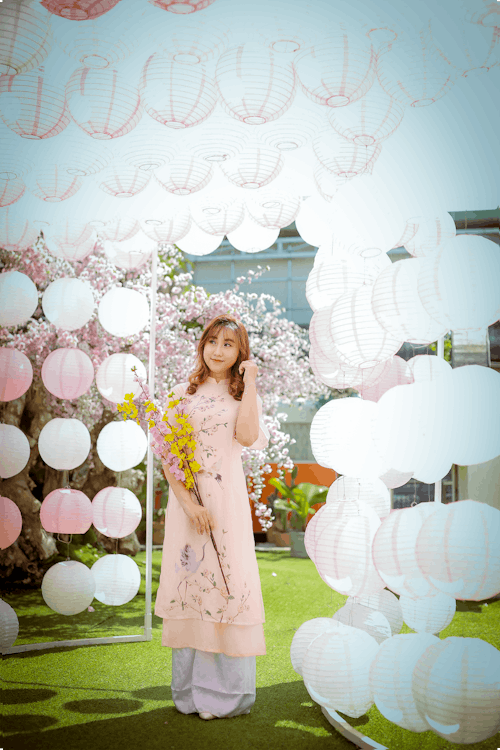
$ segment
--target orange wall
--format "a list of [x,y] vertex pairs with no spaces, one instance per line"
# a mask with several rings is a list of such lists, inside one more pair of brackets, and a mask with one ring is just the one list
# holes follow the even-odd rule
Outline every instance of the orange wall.
[[[318,485],[323,485],[328,487],[334,482],[338,475],[335,471],[321,466],[316,463],[300,463],[295,464],[298,469],[294,484],[296,485],[302,482],[307,482]],[[260,501],[266,503],[267,497],[273,493],[275,489],[272,485],[268,485],[269,478],[278,477],[277,464],[271,462],[272,472],[263,476],[265,484]],[[249,500],[252,509],[253,533],[262,533],[263,530],[257,516],[255,516],[255,507],[253,501]],[[287,485],[291,485],[291,471],[286,470],[284,480]]]

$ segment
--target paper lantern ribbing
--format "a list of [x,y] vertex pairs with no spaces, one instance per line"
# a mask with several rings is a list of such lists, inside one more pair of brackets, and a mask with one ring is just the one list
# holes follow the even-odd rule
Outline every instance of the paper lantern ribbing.
[[112,606],[119,606],[130,602],[138,592],[141,580],[141,574],[136,562],[126,555],[112,554],[103,556],[92,565],[91,572],[95,580],[96,587],[95,592],[95,598],[104,604]]
[[94,178],[95,183],[99,189],[108,194],[117,198],[129,198],[141,192],[148,184],[151,178],[151,174],[124,163],[116,163],[104,169]]
[[57,203],[66,200],[76,194],[82,186],[82,179],[68,174],[66,168],[56,164],[48,164],[47,166],[34,170],[25,176],[24,181],[29,192],[41,200],[51,203]]
[[315,103],[333,107],[342,107],[358,100],[370,89],[375,77],[375,54],[370,42],[341,31],[331,35],[312,47],[298,53],[293,63],[304,92]]
[[482,25],[489,28],[492,27],[500,28],[500,10],[496,4],[496,3],[486,0],[473,5],[472,8],[465,9],[465,14],[464,19],[468,22]]
[[66,85],[67,106],[76,124],[89,135],[96,139],[105,140],[122,136],[131,131],[138,123],[142,115],[142,108],[138,90],[129,83],[117,70],[111,69],[99,70],[88,68],[81,68],[73,72]]
[[481,742],[491,737],[500,730],[500,687],[498,679],[500,672],[500,651],[480,638],[448,637],[428,647],[418,660],[413,670],[412,689],[413,698],[418,711],[434,732],[451,743],[466,744]]
[[141,228],[145,235],[150,239],[159,242],[173,243],[178,241],[187,235],[191,226],[191,215],[189,209],[180,206],[178,210],[173,210],[166,215],[156,218],[148,218],[141,221]]
[[[312,109],[306,99],[307,106],[303,106],[294,99],[293,105],[277,120],[259,126],[258,132],[259,138],[269,146],[284,152],[294,151],[307,145],[319,131],[327,127],[327,122],[322,112],[318,108]],[[301,98],[305,99],[302,93]]]
[[259,252],[272,246],[276,241],[279,235],[279,227],[264,227],[254,221],[248,214],[238,228],[228,234],[227,238],[231,245],[242,252],[255,253]]
[[19,177],[7,180],[0,180],[0,207],[6,207],[16,202],[24,193],[26,189],[23,180]]
[[126,393],[133,393],[134,397],[139,395],[142,391],[140,385],[135,379],[131,368],[135,367],[138,376],[144,379],[147,377],[146,369],[142,362],[133,354],[121,352],[110,355],[103,360],[96,373],[96,385],[101,395],[109,401],[116,403],[124,401]]
[[194,157],[213,162],[222,162],[231,159],[242,151],[250,137],[249,128],[243,123],[239,123],[222,111],[216,108],[207,120],[193,130],[188,130],[183,132],[182,148],[188,150]]
[[48,607],[62,615],[70,616],[83,612],[91,603],[94,597],[96,585],[92,572],[85,564],[72,560],[68,560],[54,565],[47,570],[42,581],[41,589],[43,598]]
[[6,497],[0,495],[0,549],[5,549],[14,543],[20,535],[22,527],[22,516],[20,510],[13,501]]
[[3,248],[7,250],[16,251],[23,250],[32,245],[37,239],[39,234],[39,230],[27,220],[20,218],[15,212],[13,207],[5,207],[0,214],[0,242]]
[[[375,567],[388,588],[398,594],[414,598],[434,595],[438,593],[419,569],[416,554],[416,541],[423,524],[430,515],[444,512],[443,507],[439,503],[427,502],[408,508],[394,510],[383,521],[375,535],[372,546],[372,557]],[[428,551],[427,556],[433,553]]]
[[181,154],[168,164],[155,171],[154,176],[161,186],[170,193],[181,196],[188,195],[196,192],[204,188],[210,181],[213,175],[213,165],[205,160],[193,157],[188,154]]
[[302,677],[302,664],[303,658],[309,646],[316,637],[325,632],[334,631],[345,630],[345,626],[340,622],[329,617],[320,617],[304,622],[296,631],[293,637],[290,649],[290,656],[293,670]]
[[4,424],[0,424],[0,478],[6,479],[16,475],[24,469],[30,457],[30,444],[25,434],[18,428],[13,425]]
[[422,30],[426,44],[436,50],[444,60],[457,69],[465,77],[471,74],[485,73],[492,67],[498,64],[498,32],[493,28],[488,28],[480,24],[463,24],[451,34],[448,27],[436,18],[429,18]]
[[390,591],[386,589],[361,597],[347,597],[346,606],[351,602],[361,604],[374,610],[382,613],[386,618],[391,628],[392,635],[400,634],[403,624],[403,619],[401,607],[398,598]]
[[19,623],[17,615],[15,611],[8,603],[1,599],[0,600],[0,653],[3,654],[5,649],[9,649],[15,642],[19,633]]
[[333,619],[340,621],[344,624],[364,631],[374,638],[378,644],[392,636],[390,624],[384,614],[371,608],[348,599],[348,602],[334,613]]
[[328,118],[333,129],[340,135],[358,145],[369,146],[384,140],[394,133],[401,123],[404,113],[404,107],[385,93],[376,79],[368,92],[362,98],[346,107],[333,108],[328,110]]
[[366,172],[371,161],[377,159],[381,149],[380,143],[370,146],[366,146],[347,140],[332,130],[322,132],[314,138],[313,143],[314,152],[320,164],[332,174],[345,179],[350,179]]
[[31,72],[18,75],[5,76],[0,80],[1,116],[6,125],[18,135],[28,139],[36,140],[55,136],[66,128],[71,119],[69,113],[66,109],[64,89],[54,86],[46,76]]
[[380,479],[361,479],[350,476],[341,476],[335,480],[329,489],[326,499],[326,503],[349,501],[353,500],[366,503],[373,508],[381,520],[387,517],[391,510],[391,501],[390,494],[387,488]]
[[303,657],[302,672],[305,686],[311,698],[321,705],[357,718],[363,715],[373,704],[373,699],[369,684],[369,668],[379,649],[379,645],[374,638],[364,631],[346,626],[346,630],[324,632],[312,641]]
[[[118,217],[108,222],[103,226],[98,229],[99,237],[105,241],[116,243],[126,242],[136,236],[140,229],[139,221],[134,217]],[[111,246],[104,242],[104,249],[109,258],[113,253],[108,254],[106,251]]]
[[92,524],[92,505],[90,500],[83,492],[73,489],[56,489],[48,494],[43,501],[40,510],[40,522],[44,529],[52,533],[65,534],[85,534]]
[[82,23],[73,24],[67,19],[53,15],[51,19],[54,40],[64,52],[83,66],[89,69],[95,70],[104,69],[108,70],[121,61],[127,58],[140,43],[139,35],[135,32],[136,17],[130,12],[122,14],[116,10],[114,14],[105,15],[98,20],[87,19]]
[[360,388],[360,394],[364,400],[368,400],[378,402],[383,394],[395,386],[412,383],[414,380],[413,375],[405,360],[396,355],[386,362],[388,365],[380,379],[374,384],[370,386]]
[[16,399],[23,395],[31,385],[33,378],[33,369],[30,361],[26,355],[16,349],[8,347],[2,347],[0,350],[0,401],[11,401]]
[[248,212],[253,219],[259,224],[264,227],[282,228],[290,225],[295,219],[300,209],[300,201],[299,197],[292,194],[274,190],[272,187],[261,191],[257,194],[253,193],[248,195],[246,202]]
[[343,294],[356,289],[365,283],[370,283],[371,279],[367,279],[367,273],[362,258],[355,256],[330,258],[322,263],[315,264],[309,274],[306,283],[306,298],[313,312],[319,308],[333,305]]
[[279,118],[291,105],[295,89],[295,73],[290,63],[276,55],[272,50],[250,44],[245,44],[226,51],[218,60],[215,78],[223,106],[233,118],[251,125],[259,125]]
[[51,467],[58,470],[71,470],[80,466],[88,456],[91,446],[91,438],[87,427],[79,419],[65,418],[54,418],[44,425],[38,439],[38,447],[42,460]]
[[44,360],[41,371],[42,380],[48,391],[59,398],[71,400],[75,399],[88,391],[94,379],[94,368],[91,360],[85,352],[77,348],[60,348],[52,351]]
[[0,74],[20,74],[31,70],[39,66],[47,56],[50,50],[51,30],[45,12],[41,12],[36,5],[17,0],[16,2],[5,3],[0,19]]
[[152,5],[176,14],[189,14],[203,9],[211,4],[216,0],[148,0]]
[[500,257],[495,244],[486,238],[476,235],[457,235],[446,242],[438,252],[422,266],[418,280],[418,293],[425,308],[430,315],[450,330],[483,328],[495,323],[498,317],[500,270]]
[[201,230],[210,234],[217,235],[226,235],[238,228],[243,221],[245,214],[245,207],[242,201],[232,196],[226,191],[214,191],[208,195],[204,195],[202,199],[196,202],[191,208],[191,214],[193,219]]
[[188,65],[196,65],[220,56],[228,43],[227,32],[221,27],[214,24],[197,24],[196,26],[190,25],[186,28],[182,25],[176,28],[166,37],[161,33],[158,37],[158,41],[162,48],[163,54],[171,61]]
[[319,194],[324,201],[331,202],[333,198],[341,187],[346,184],[348,179],[344,176],[340,176],[327,170],[325,166],[318,162],[313,174],[315,186]]
[[382,715],[391,722],[413,732],[419,733],[430,730],[430,726],[420,714],[416,707],[412,692],[412,678],[415,665],[428,647],[440,642],[436,636],[429,634],[403,634],[394,636],[382,643],[376,656],[370,665],[369,680],[375,704]]
[[254,189],[262,188],[272,182],[279,174],[283,168],[284,162],[280,152],[254,140],[248,142],[240,153],[226,162],[221,162],[220,168],[229,182],[241,188]]
[[34,313],[38,305],[38,294],[37,289],[30,277],[23,273],[16,271],[8,271],[0,274],[0,326],[7,327],[21,325],[25,323]]
[[40,4],[52,13],[66,19],[79,21],[98,18],[117,5],[120,0],[78,0],[69,4],[67,0],[41,0]]
[[43,294],[42,303],[43,311],[48,320],[58,327],[70,331],[76,330],[82,327],[89,321],[93,314],[95,305],[91,285],[87,282],[77,278],[64,277],[51,282]]
[[139,88],[142,103],[147,113],[161,124],[174,129],[183,129],[198,125],[208,118],[214,109],[217,99],[217,93],[214,81],[203,64],[192,66],[170,61],[156,53],[148,58],[142,70]]
[[136,466],[143,460],[147,450],[147,439],[142,428],[133,420],[129,419],[121,422],[110,422],[99,433],[96,446],[99,457],[104,465],[114,471],[125,471]]
[[423,522],[416,539],[415,554],[419,569],[428,582],[438,590],[457,599],[479,601],[490,598],[500,592],[500,510],[480,502],[469,500],[462,500],[443,506],[443,512],[433,514]]
[[401,243],[410,254],[416,257],[420,257],[433,254],[439,247],[456,236],[456,229],[455,222],[449,213],[446,212],[438,216],[433,217],[425,216],[421,216],[413,217],[407,220],[406,233],[406,237],[404,236]]
[[404,621],[408,626],[417,632],[424,633],[438,634],[450,624],[454,616],[456,609],[456,601],[453,597],[441,592],[436,592],[435,594],[417,598],[413,598],[403,595],[400,596],[400,600]]
[[93,525],[104,535],[114,538],[121,538],[129,535],[137,528],[142,516],[141,504],[133,492],[125,488],[113,487],[106,487],[96,494],[92,502]]
[[115,287],[107,292],[100,301],[98,307],[98,318],[104,329],[115,336],[123,337],[136,336],[149,322],[149,304],[143,293],[123,287]]

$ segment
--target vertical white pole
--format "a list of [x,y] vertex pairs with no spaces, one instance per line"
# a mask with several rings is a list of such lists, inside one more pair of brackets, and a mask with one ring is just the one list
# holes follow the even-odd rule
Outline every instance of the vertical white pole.
[[[442,481],[441,479],[435,483],[434,488],[434,501],[440,503],[442,502]],[[444,335],[438,339],[437,344],[437,356],[444,359]]]
[[[153,506],[153,453],[151,447],[151,436],[148,431],[147,469],[146,520],[146,582],[144,634],[147,640],[152,640],[152,578]],[[149,374],[148,381],[150,400],[154,402],[155,396],[155,349],[156,327],[156,297],[157,275],[157,246],[154,247],[152,255],[151,280],[151,309],[149,355]]]

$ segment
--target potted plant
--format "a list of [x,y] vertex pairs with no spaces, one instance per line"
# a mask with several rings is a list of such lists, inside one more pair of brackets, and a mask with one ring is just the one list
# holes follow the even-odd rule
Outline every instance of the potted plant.
[[317,510],[312,506],[326,502],[326,497],[329,487],[305,482],[295,485],[294,482],[299,468],[295,466],[292,472],[292,481],[290,486],[276,478],[271,478],[268,483],[276,488],[281,496],[274,500],[273,509],[291,513],[290,520],[291,527],[290,536],[291,556],[304,558],[308,557],[304,542],[305,531],[308,520]]

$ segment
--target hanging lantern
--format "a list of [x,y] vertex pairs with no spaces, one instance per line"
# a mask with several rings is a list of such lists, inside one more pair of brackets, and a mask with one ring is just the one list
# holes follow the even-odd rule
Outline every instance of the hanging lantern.
[[425,633],[438,634],[450,624],[453,619],[456,609],[456,601],[453,597],[441,592],[436,592],[435,594],[422,597],[414,598],[404,595],[400,596],[400,602],[402,610],[404,621],[410,628],[420,633]]
[[21,74],[38,67],[49,54],[51,39],[51,29],[45,12],[40,10],[36,4],[23,2],[22,0],[15,0],[4,4],[0,18],[0,74]]
[[52,164],[42,168],[37,168],[25,176],[24,180],[28,191],[41,200],[51,203],[67,200],[78,192],[83,184],[81,179],[68,174],[65,168],[57,164]]
[[315,247],[325,244],[331,243],[334,229],[329,220],[331,209],[328,203],[319,197],[309,197],[302,202],[296,221],[296,227],[299,234],[305,242]]
[[253,189],[261,188],[267,185],[275,179],[281,171],[284,163],[281,154],[276,149],[272,149],[256,140],[250,140],[241,153],[226,162],[220,163],[220,168],[224,175],[232,184],[242,188]]
[[19,200],[24,193],[26,188],[23,180],[19,177],[6,180],[0,178],[0,207],[6,207],[13,204]]
[[369,668],[379,649],[379,645],[375,639],[364,631],[346,626],[346,630],[324,632],[312,641],[303,657],[302,672],[305,686],[311,698],[325,708],[343,712],[349,716],[359,718],[374,704],[369,684]]
[[366,146],[371,146],[382,141],[391,136],[401,123],[404,113],[404,107],[386,94],[376,79],[367,93],[358,100],[347,107],[340,107],[328,110],[328,119],[333,129],[340,135],[357,145]]
[[177,14],[189,14],[201,10],[210,5],[215,1],[213,0],[147,0],[153,5],[164,10]]
[[281,228],[289,226],[297,217],[300,207],[300,198],[294,194],[276,190],[273,187],[261,190],[256,193],[249,194],[246,200],[246,205],[248,212],[252,219],[265,228]]
[[70,331],[77,330],[85,325],[93,315],[95,304],[91,286],[88,282],[75,278],[66,277],[55,280],[47,287],[42,297],[42,309],[48,320],[58,327]]
[[13,131],[26,139],[37,140],[55,136],[65,129],[71,120],[69,113],[66,109],[64,89],[54,86],[48,77],[38,71],[16,75],[3,76],[0,80],[0,98],[1,116],[6,125]]
[[10,648],[15,642],[19,633],[19,621],[16,612],[8,603],[1,599],[0,600],[0,652],[3,654],[5,650]]
[[23,273],[16,271],[6,271],[0,275],[0,326],[5,327],[22,325],[25,324],[35,311],[38,305],[38,294],[37,289],[30,277]]
[[238,155],[244,148],[250,137],[249,128],[243,123],[236,121],[224,112],[216,108],[207,120],[193,130],[187,130],[183,135],[182,145],[190,154],[199,159],[203,159],[209,162],[221,162],[226,161]]
[[327,494],[326,503],[330,503],[348,501],[354,500],[360,502],[366,503],[372,507],[381,520],[387,517],[391,511],[391,501],[390,494],[387,488],[380,479],[360,479],[356,477],[348,476],[340,476],[331,485]]
[[395,510],[386,517],[377,531],[373,541],[372,550],[373,561],[379,574],[389,588],[397,594],[415,598],[434,595],[438,592],[423,575],[418,568],[415,548],[417,537],[422,526],[428,517],[432,514],[443,511],[439,503],[420,503],[413,507]]
[[[13,544],[20,535],[22,527],[22,516],[18,507],[13,501],[6,497],[0,496],[0,549],[5,549]],[[3,454],[2,456],[2,471],[0,474],[4,479],[3,462]],[[0,441],[4,435],[0,432]],[[0,425],[3,427],[8,425]]]
[[[135,269],[144,265],[149,259],[153,250],[158,242],[145,236],[141,230],[138,235],[135,231],[131,239],[120,241],[116,241],[104,240],[103,247],[105,254],[109,261],[119,268],[130,269]],[[116,234],[119,226],[125,230],[124,222],[114,224]],[[134,219],[134,224],[139,228],[139,223]]]
[[330,202],[342,186],[346,184],[348,178],[343,175],[341,176],[335,174],[326,169],[322,164],[318,163],[314,171],[313,175],[316,188],[319,194],[324,201]]
[[191,216],[189,208],[183,205],[169,210],[167,214],[163,211],[151,211],[146,217],[141,220],[141,226],[142,230],[147,237],[156,242],[174,243],[186,236],[191,226]]
[[259,125],[278,119],[291,105],[295,91],[295,74],[292,66],[269,49],[252,44],[245,44],[228,50],[218,58],[215,79],[224,109],[234,118],[249,125]]
[[138,594],[141,578],[140,570],[135,561],[126,555],[112,554],[103,556],[92,565],[91,572],[96,582],[95,598],[104,604],[111,606],[120,606],[129,602]]
[[378,644],[391,637],[391,627],[385,615],[366,606],[358,603],[353,603],[353,600],[348,600],[349,603],[337,610],[333,615],[333,619],[340,621],[344,624],[361,630],[367,633],[375,639]]
[[401,472],[392,468],[380,476],[381,481],[390,489],[391,489],[403,486],[408,483],[412,476],[413,472],[409,471],[405,472]]
[[366,172],[369,162],[373,159],[377,159],[381,149],[379,143],[372,146],[362,146],[339,135],[333,131],[324,131],[314,138],[313,143],[314,152],[319,163],[334,175],[346,179],[350,179]]
[[137,335],[148,324],[150,315],[148,302],[144,294],[135,290],[122,287],[115,287],[107,292],[101,299],[98,308],[98,315],[101,325],[110,333],[115,336],[128,337]]
[[188,154],[182,154],[173,160],[167,165],[155,171],[154,176],[161,186],[170,193],[180,196],[188,195],[196,192],[204,188],[211,181],[213,174],[213,167],[211,163],[204,160],[193,157]]
[[94,379],[94,369],[91,359],[85,352],[78,348],[59,348],[50,352],[43,362],[41,373],[42,380],[47,390],[58,398],[72,400],[77,398],[88,391]]
[[[140,229],[140,225],[138,221],[135,217],[120,217],[110,221],[98,229],[98,233],[100,238],[111,243],[120,243],[129,240],[137,235]],[[114,254],[111,250],[111,245],[104,241],[104,249],[109,258]],[[143,236],[138,242],[144,241]],[[110,250],[110,255],[105,250]],[[116,252],[119,250],[117,246]],[[127,251],[124,247],[125,253]]]
[[66,18],[59,17],[55,14],[51,19],[51,24],[55,41],[63,51],[82,66],[96,70],[103,69],[110,69],[118,63],[130,56],[140,43],[140,34],[136,33],[137,17],[130,10],[126,13],[117,12],[105,16],[99,20],[86,19],[84,23],[73,24]]
[[370,666],[369,681],[375,704],[382,715],[391,722],[410,731],[418,733],[428,731],[430,727],[426,720],[418,711],[412,693],[412,678],[416,664],[425,651],[434,644],[439,643],[439,639],[435,635],[425,634],[401,634],[388,639],[382,643]]
[[416,540],[415,553],[418,567],[428,583],[440,591],[457,599],[479,601],[495,596],[500,590],[500,510],[480,502],[469,500],[462,500],[444,506],[444,511],[437,514],[433,514],[424,521]]
[[125,135],[121,136],[114,147],[114,151],[118,158],[130,166],[147,174],[169,163],[175,157],[178,145],[176,135],[171,130],[166,131],[162,124],[150,117],[142,117],[136,128]]
[[137,88],[131,85],[118,71],[113,69],[100,70],[86,67],[80,68],[73,72],[66,85],[67,104],[72,117],[78,126],[89,135],[100,140],[106,140],[119,137],[131,131],[138,123],[142,115],[142,108]]
[[71,20],[80,21],[98,18],[103,15],[116,6],[119,0],[80,0],[69,2],[66,0],[41,0],[40,4],[53,14]]
[[333,107],[342,107],[356,101],[365,95],[370,88],[375,78],[375,53],[369,40],[349,35],[343,29],[322,39],[319,43],[297,54],[293,63],[304,92],[315,103]]
[[0,478],[6,479],[16,475],[22,471],[28,462],[30,455],[30,446],[26,435],[19,429],[13,425],[5,424],[0,424]]
[[193,205],[191,207],[191,214],[193,219],[201,230],[210,234],[217,235],[226,235],[235,230],[240,226],[243,221],[245,214],[245,207],[242,201],[236,198],[226,191],[218,190],[205,195]]
[[7,207],[0,212],[0,244],[4,249],[12,251],[21,251],[33,245],[37,239],[39,234],[39,230],[29,222],[15,213],[13,208]]
[[309,646],[316,637],[325,632],[345,630],[345,626],[340,622],[329,617],[320,617],[304,622],[296,631],[293,637],[290,649],[290,655],[292,667],[296,673],[302,676],[302,666],[303,658]]
[[41,589],[44,601],[54,612],[68,616],[81,613],[90,605],[94,597],[96,585],[91,569],[82,563],[70,559],[56,564],[49,568],[43,577]]
[[[196,223],[192,221],[189,231],[176,243],[181,250],[185,253],[200,256],[206,255],[217,249],[220,245],[224,238],[223,234],[216,235],[210,234],[200,229]],[[180,287],[178,289],[180,293]]]
[[125,471],[135,467],[143,460],[147,450],[147,439],[142,428],[133,420],[129,419],[121,422],[114,421],[107,424],[100,432],[97,441],[97,451],[100,459],[104,465],[113,471]]
[[247,215],[238,228],[232,232],[228,234],[227,238],[233,247],[243,252],[252,253],[256,253],[271,247],[276,241],[279,235],[279,227],[263,227]]
[[[449,65],[458,70],[462,77],[486,73],[491,67],[498,65],[498,30],[494,28],[475,23],[463,23],[451,34],[448,25],[443,24],[437,17],[426,19],[426,23],[422,30],[425,45],[438,53]],[[497,25],[500,26],[500,17]]]
[[433,380],[439,377],[450,377],[452,373],[452,367],[445,359],[432,355],[416,355],[408,360],[407,364],[411,371],[415,382],[428,381]]
[[361,604],[374,610],[382,613],[386,618],[390,624],[392,636],[400,633],[403,625],[403,619],[401,607],[398,598],[392,592],[387,589],[382,590],[362,597],[348,597],[346,605],[351,602]]
[[406,235],[402,239],[402,245],[406,248],[407,252],[416,257],[422,257],[428,255],[433,255],[438,248],[449,240],[456,236],[456,228],[454,219],[447,211],[442,214],[434,217],[426,216],[421,216],[413,217],[407,220],[406,231]]
[[40,523],[46,531],[59,534],[85,534],[92,524],[92,507],[90,499],[80,490],[67,489],[57,489],[49,493],[43,501],[40,510]]
[[166,36],[162,29],[158,37],[158,43],[162,49],[162,54],[170,61],[187,65],[197,65],[219,57],[224,51],[229,41],[226,30],[217,24],[198,24],[194,26],[186,23],[179,26]]
[[50,253],[52,244],[58,245],[60,252],[70,251],[70,249],[91,242],[95,243],[96,237],[95,229],[91,226],[83,221],[67,219],[50,224],[44,232],[44,241]]
[[103,360],[96,373],[96,385],[101,395],[109,401],[116,403],[123,402],[127,393],[133,393],[134,397],[139,396],[142,391],[139,383],[134,378],[132,367],[135,367],[138,376],[145,379],[147,375],[145,366],[136,356],[130,353],[121,352],[110,355]]
[[483,0],[476,4],[474,3],[472,7],[464,8],[465,14],[464,19],[469,23],[480,24],[486,27],[500,27],[500,10],[496,3],[487,0]]
[[308,276],[306,284],[306,298],[314,313],[319,308],[333,305],[343,294],[355,290],[368,281],[365,270],[365,265],[362,258],[354,256],[331,258],[313,267]]
[[137,528],[142,516],[141,504],[133,492],[125,488],[115,487],[106,487],[96,494],[92,502],[93,524],[97,530],[108,537],[117,538],[122,538],[129,535]]
[[385,364],[389,365],[385,369],[383,374],[377,382],[370,386],[360,389],[360,393],[363,399],[371,401],[378,402],[382,395],[395,386],[412,383],[414,380],[412,373],[405,360],[398,356],[394,356]]
[[329,387],[343,389],[350,388],[361,389],[368,386],[377,380],[382,374],[387,364],[383,362],[371,368],[360,369],[346,365],[340,361],[334,344],[329,349],[330,338],[324,330],[324,326],[329,324],[329,308],[320,308],[315,312],[310,322],[314,321],[313,326],[310,326],[311,346],[309,354],[309,361],[315,375]]
[[129,198],[141,192],[148,184],[151,178],[151,174],[123,163],[116,163],[104,169],[94,178],[96,186],[104,192],[117,198]]
[[261,125],[258,130],[259,138],[270,147],[286,152],[293,151],[310,143],[319,131],[329,126],[322,111],[312,107],[304,95],[300,93],[299,101],[295,99],[292,106],[277,120]]
[[33,378],[33,369],[30,361],[24,353],[14,348],[8,347],[2,347],[0,350],[0,401],[6,402],[17,399],[25,393],[31,385]]
[[216,104],[217,94],[215,84],[204,65],[191,66],[171,61],[154,52],[147,60],[142,70],[139,89],[142,103],[147,113],[160,123],[174,129],[184,129],[200,124],[210,116]]
[[495,735],[500,729],[500,689],[498,678],[500,671],[500,651],[480,638],[448,637],[428,647],[421,656],[414,667],[412,682],[412,694],[418,712],[436,734],[454,744],[468,744],[482,742]]
[[58,470],[72,470],[80,466],[85,461],[89,454],[91,446],[90,434],[86,426],[79,419],[63,418],[54,418],[44,425],[38,439],[38,447],[42,460],[52,468]]

